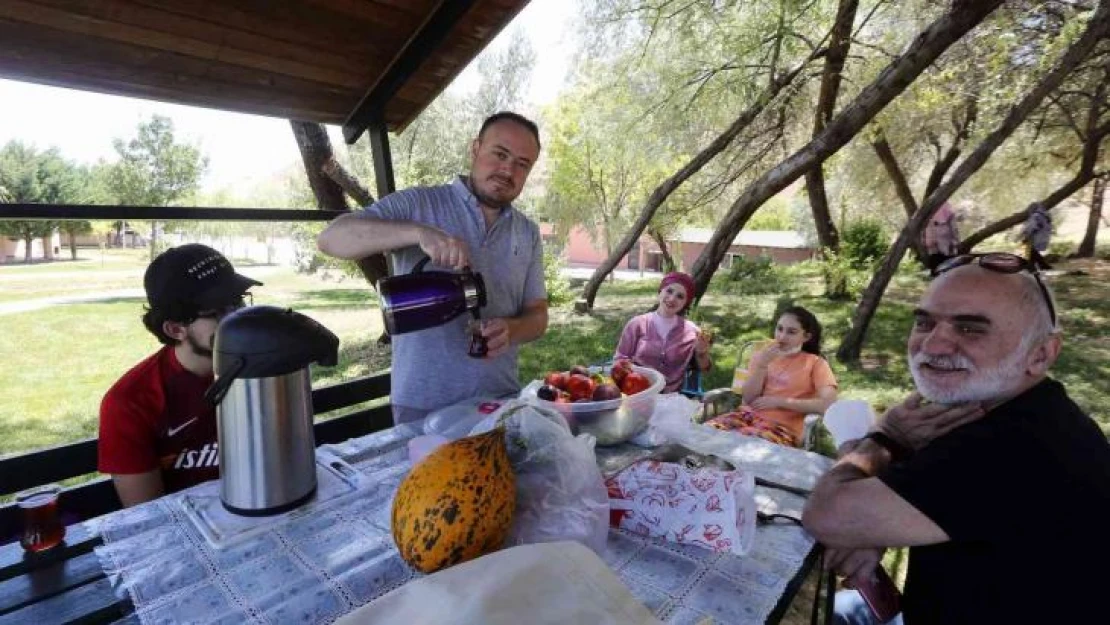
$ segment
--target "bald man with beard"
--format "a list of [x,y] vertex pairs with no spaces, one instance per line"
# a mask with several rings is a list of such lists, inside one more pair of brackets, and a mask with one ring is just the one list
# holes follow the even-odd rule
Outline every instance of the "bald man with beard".
[[[900,618],[906,623],[1054,623],[1095,622],[1106,610],[1100,594],[1110,581],[1105,533],[1110,524],[1110,446],[1098,426],[1068,396],[1064,386],[1047,375],[1061,350],[1054,300],[1035,268],[1021,257],[1005,254],[958,256],[940,265],[916,312],[908,343],[908,359],[917,391],[895,407],[818,482],[806,506],[803,525],[828,549],[826,564],[847,578],[846,585],[855,586],[870,580],[886,548],[910,547],[909,568]],[[837,623],[879,622],[854,592],[837,594]]]

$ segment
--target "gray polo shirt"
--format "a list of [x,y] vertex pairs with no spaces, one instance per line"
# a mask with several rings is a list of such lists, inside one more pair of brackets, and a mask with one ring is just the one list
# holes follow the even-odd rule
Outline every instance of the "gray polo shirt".
[[[392,220],[407,220],[433,226],[468,243],[473,271],[482,274],[487,291],[487,306],[481,310],[483,319],[520,316],[525,302],[546,299],[543,271],[542,242],[537,225],[513,207],[504,208],[488,232],[478,201],[459,177],[447,185],[406,189],[387,196],[360,213],[364,216]],[[393,413],[429,411],[476,396],[501,397],[520,392],[516,346],[495,359],[478,359],[467,356],[470,338],[466,331],[467,314],[441,326],[393,337],[391,402],[402,410]],[[393,250],[392,258],[395,274],[408,273],[425,254],[418,246]],[[449,270],[429,264],[425,270]]]

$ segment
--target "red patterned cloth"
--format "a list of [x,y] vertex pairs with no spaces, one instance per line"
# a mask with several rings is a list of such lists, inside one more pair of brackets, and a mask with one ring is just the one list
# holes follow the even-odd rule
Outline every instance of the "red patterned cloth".
[[755,533],[756,510],[754,496],[754,477],[749,473],[708,468],[690,469],[677,464],[643,460],[606,481],[610,499],[610,525],[633,533],[678,543],[695,545],[718,552],[728,551],[737,555],[744,555],[751,549]]
[[706,421],[706,425],[724,431],[734,431],[742,434],[761,438],[777,444],[792,447],[799,447],[800,443],[790,428],[773,420],[761,416],[753,409],[747,406],[742,406],[736,411],[716,416]]

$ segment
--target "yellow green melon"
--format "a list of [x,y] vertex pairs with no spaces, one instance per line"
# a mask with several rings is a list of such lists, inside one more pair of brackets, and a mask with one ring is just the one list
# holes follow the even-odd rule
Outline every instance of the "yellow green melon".
[[415,465],[399,486],[393,503],[391,521],[394,541],[403,559],[419,571],[429,573],[496,551],[503,545],[510,529],[515,506],[515,478],[506,449],[504,428],[497,428],[486,433],[461,439],[441,446]]

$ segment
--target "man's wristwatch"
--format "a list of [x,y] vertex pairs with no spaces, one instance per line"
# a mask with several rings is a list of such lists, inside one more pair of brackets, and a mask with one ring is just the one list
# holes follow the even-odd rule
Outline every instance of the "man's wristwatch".
[[909,459],[913,454],[913,450],[895,440],[878,429],[867,434],[864,438],[871,440],[888,451],[891,457],[891,461],[895,463],[903,462]]

